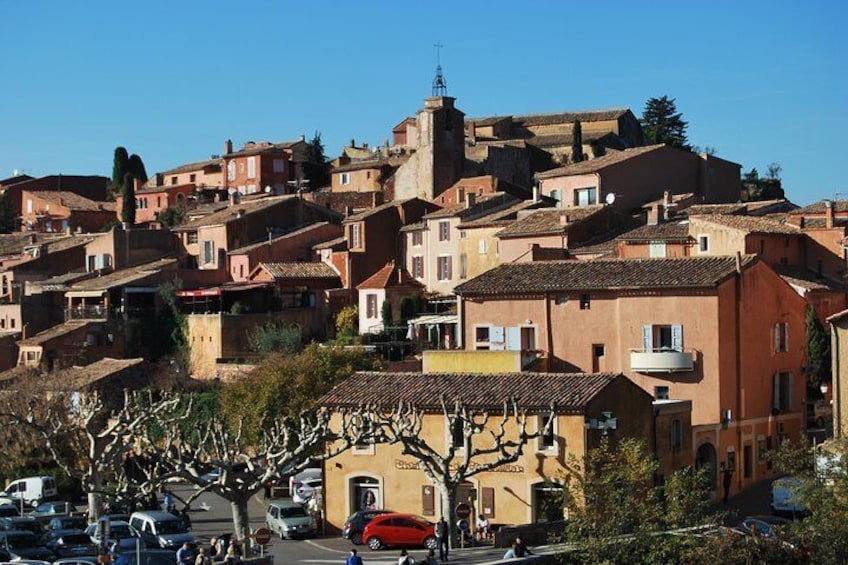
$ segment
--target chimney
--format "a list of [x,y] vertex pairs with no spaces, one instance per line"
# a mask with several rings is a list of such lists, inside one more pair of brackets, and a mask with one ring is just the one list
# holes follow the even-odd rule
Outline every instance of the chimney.
[[663,204],[667,207],[673,203],[671,190],[670,192],[668,190],[664,192],[663,200]]
[[569,222],[569,218],[568,214],[562,213],[561,213],[559,217],[559,221],[560,225],[564,226],[568,224]]
[[352,138],[350,141],[350,147],[353,148],[355,147],[355,139]]
[[240,193],[236,190],[234,190],[229,196],[229,206],[233,206],[238,204],[240,200]]
[[225,142],[224,147],[224,155],[232,153],[232,140],[229,139]]
[[353,215],[354,211],[354,210],[352,206],[345,206],[345,217],[349,217]]
[[662,223],[664,216],[665,207],[661,203],[656,203],[651,206],[648,212],[647,224],[652,225],[656,225]]
[[140,179],[137,177],[133,177],[133,190],[134,192],[138,192],[140,188]]
[[829,200],[825,200],[825,211],[826,229],[833,229],[834,220],[834,216],[833,201]]
[[396,268],[397,272],[397,282],[399,285],[403,283],[402,270],[402,268],[399,268],[395,267],[395,264],[393,260],[393,268]]
[[540,196],[540,186],[538,182],[534,183],[532,191],[532,201],[535,202],[539,202]]
[[742,273],[742,258],[741,253],[737,251],[735,258],[736,270],[737,273],[740,274]]
[[474,206],[476,202],[476,194],[470,192],[465,195],[465,200],[466,208],[470,208]]

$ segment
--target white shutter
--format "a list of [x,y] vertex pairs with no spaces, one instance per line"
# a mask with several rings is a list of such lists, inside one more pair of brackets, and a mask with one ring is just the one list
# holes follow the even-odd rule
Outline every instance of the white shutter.
[[521,331],[520,327],[505,327],[506,333],[506,350],[513,351],[521,351]]
[[248,166],[248,178],[256,178],[256,157],[249,157],[247,162]]
[[681,352],[683,351],[683,329],[682,325],[672,325],[671,329],[672,331],[672,348],[674,351]]
[[643,350],[646,352],[651,352],[653,347],[652,339],[653,337],[653,327],[650,325],[643,325]]
[[776,323],[774,329],[774,352],[780,352],[780,323]]
[[492,326],[489,330],[489,334],[490,350],[505,350],[505,336],[504,327]]

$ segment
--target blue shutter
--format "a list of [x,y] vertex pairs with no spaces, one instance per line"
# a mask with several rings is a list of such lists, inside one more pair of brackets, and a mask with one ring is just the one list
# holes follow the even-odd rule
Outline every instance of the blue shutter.
[[774,329],[774,352],[781,352],[780,343],[780,323],[776,323]]
[[643,350],[646,352],[651,352],[653,348],[653,327],[650,325],[643,325]]
[[489,333],[490,350],[505,350],[505,336],[504,327],[492,326]]
[[674,351],[681,352],[683,351],[683,329],[682,325],[672,325],[671,329],[672,331],[672,348]]
[[505,327],[506,333],[506,350],[513,351],[521,351],[521,329],[518,327]]

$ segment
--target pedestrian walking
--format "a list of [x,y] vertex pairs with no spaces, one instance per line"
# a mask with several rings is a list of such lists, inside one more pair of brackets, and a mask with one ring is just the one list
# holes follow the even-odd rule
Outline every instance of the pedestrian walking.
[[733,475],[733,470],[727,467],[725,463],[721,463],[720,468],[722,477],[723,491],[723,503],[726,505],[728,501],[729,494],[732,483]]
[[195,565],[213,565],[213,561],[211,557],[208,553],[206,547],[201,547],[197,556],[195,560]]
[[351,549],[349,557],[346,560],[345,565],[364,565],[361,557],[357,555],[357,549]]
[[439,560],[446,563],[449,559],[449,532],[448,525],[443,515],[435,527],[435,535],[438,541],[439,553]]

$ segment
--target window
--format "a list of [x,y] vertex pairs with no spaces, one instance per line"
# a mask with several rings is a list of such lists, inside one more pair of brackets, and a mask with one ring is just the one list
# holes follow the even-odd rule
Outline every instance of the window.
[[558,209],[562,207],[562,195],[560,191],[558,190],[552,190],[550,194],[550,197],[555,201],[555,205]]
[[190,173],[189,178],[190,183],[195,183],[196,181],[196,174],[191,174]]
[[437,280],[442,281],[451,280],[451,256],[439,256],[437,259]]
[[669,400],[669,386],[654,386],[654,398],[657,400]]
[[378,301],[378,297],[377,294],[370,293],[366,295],[366,317],[370,319],[376,319],[378,316],[378,309],[377,305]]
[[416,232],[412,232],[412,245],[415,247],[419,247],[423,245],[423,232],[419,231],[414,231]]
[[351,224],[351,248],[357,249],[361,247],[361,226],[358,224]]
[[591,294],[581,294],[580,297],[580,309],[582,310],[586,310],[590,309],[591,304],[590,295]]
[[424,279],[424,260],[423,256],[414,256],[412,259],[412,273],[414,278],[419,279]]
[[698,252],[702,254],[707,254],[710,250],[709,239],[709,235],[698,235]]
[[596,188],[592,187],[588,188],[578,189],[574,191],[574,204],[577,206],[587,206],[596,204],[597,202]]
[[449,418],[452,445],[457,448],[461,449],[465,447],[466,441],[464,426],[464,422],[460,417],[456,417],[451,421]]
[[204,240],[203,244],[202,257],[202,264],[209,264],[214,263],[215,255],[215,244],[213,240]]
[[519,346],[520,350],[529,351],[536,350],[536,327],[520,327],[520,344]]
[[784,352],[788,352],[788,323],[776,323],[774,330],[774,349],[776,353]]
[[773,411],[784,412],[791,411],[793,404],[794,389],[793,374],[790,372],[778,372],[773,377]]
[[679,352],[683,352],[683,332],[682,325],[645,325],[643,328],[643,348],[644,352],[669,352],[674,351]]
[[274,159],[273,162],[273,172],[276,173],[284,173],[285,171],[285,161],[282,159]]
[[247,158],[247,171],[248,169],[247,176],[249,178],[256,178],[256,156]]
[[760,437],[757,442],[757,459],[760,463],[765,460],[767,451],[767,447],[766,438]]
[[680,419],[673,419],[671,423],[671,449],[676,452],[682,448],[683,441],[682,424]]
[[448,221],[439,222],[439,241],[450,241],[450,225]]
[[33,212],[33,200],[30,198],[28,198],[27,201],[27,212],[28,214],[32,214]]
[[538,417],[538,424],[540,433],[539,440],[539,451],[544,451],[555,450],[557,446],[556,443],[556,418],[554,414],[549,414]]
[[247,194],[253,194],[257,192],[257,188],[256,184],[248,184],[247,187]]
[[178,183],[178,177],[176,176],[172,176],[171,179],[171,184],[173,185],[177,185]]
[[480,326],[475,328],[475,350],[488,350],[490,347],[490,326]]
[[667,247],[665,242],[650,242],[649,247],[649,257],[654,258],[661,258],[667,256]]
[[235,162],[233,161],[229,161],[227,165],[228,176],[228,180],[232,181],[236,179],[236,173]]
[[605,357],[605,344],[592,344],[592,372],[596,373],[601,371],[602,369],[601,365],[604,357]]
[[467,239],[467,234],[466,230],[460,230],[459,233],[459,238],[462,240]]
[[190,244],[197,244],[198,242],[198,236],[197,232],[188,232],[187,237],[187,243]]
[[463,252],[459,257],[459,270],[460,268],[459,275],[460,279],[464,279],[467,278],[467,255]]
[[342,185],[346,185],[350,184],[350,177],[349,173],[340,173],[340,184]]
[[481,239],[478,243],[478,253],[481,254],[486,254],[487,252],[487,242],[485,239]]

